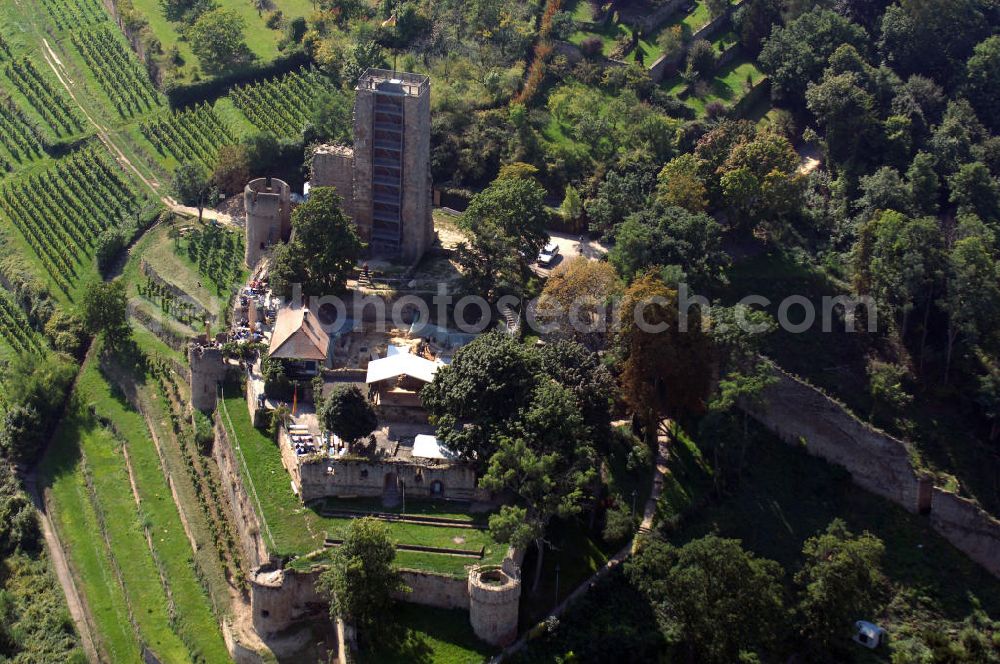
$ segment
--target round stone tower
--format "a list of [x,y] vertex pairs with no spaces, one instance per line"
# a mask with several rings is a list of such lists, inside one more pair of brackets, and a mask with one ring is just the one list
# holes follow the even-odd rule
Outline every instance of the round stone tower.
[[280,241],[287,240],[291,230],[290,219],[290,202],[291,190],[287,183],[277,178],[266,177],[252,180],[245,187],[246,230],[245,261],[247,266],[253,268],[270,247]]
[[217,395],[218,384],[225,380],[227,369],[221,348],[213,346],[205,346],[193,343],[188,346],[188,358],[190,366],[190,385],[192,406],[196,409],[209,412],[215,408]]
[[470,622],[476,635],[485,642],[495,646],[506,646],[516,640],[521,582],[518,577],[510,575],[499,566],[478,566],[470,570],[468,581]]

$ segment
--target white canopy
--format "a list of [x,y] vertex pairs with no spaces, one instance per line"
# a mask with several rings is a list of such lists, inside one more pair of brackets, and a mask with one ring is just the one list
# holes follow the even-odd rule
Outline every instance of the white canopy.
[[371,361],[368,365],[366,379],[366,383],[370,384],[404,375],[412,377],[426,383],[431,383],[440,363],[423,358],[408,352],[404,352],[398,349],[394,351],[395,346],[390,346],[387,357]]
[[452,452],[440,444],[434,435],[420,434],[415,436],[412,454],[415,457],[433,459],[450,459],[454,456]]

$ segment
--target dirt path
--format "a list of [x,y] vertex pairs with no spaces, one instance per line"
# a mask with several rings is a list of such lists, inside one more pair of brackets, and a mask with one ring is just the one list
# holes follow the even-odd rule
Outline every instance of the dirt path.
[[54,525],[49,516],[47,506],[37,484],[36,476],[32,473],[24,479],[25,486],[35,505],[39,517],[39,521],[49,556],[58,581],[63,589],[69,612],[79,634],[82,648],[89,662],[96,664],[101,662],[95,643],[89,613],[77,588],[64,550]]
[[[63,64],[46,39],[42,38],[44,59],[74,103],[91,125],[95,128],[97,137],[113,155],[120,165],[131,172],[167,207],[176,214],[191,217],[199,216],[198,209],[188,206],[184,206],[168,195],[161,193],[161,183],[155,179],[146,178],[111,138],[108,129],[96,121],[79,101],[73,89],[74,83]],[[238,227],[238,222],[230,215],[206,208],[202,214],[202,218],[213,220],[224,225]]]

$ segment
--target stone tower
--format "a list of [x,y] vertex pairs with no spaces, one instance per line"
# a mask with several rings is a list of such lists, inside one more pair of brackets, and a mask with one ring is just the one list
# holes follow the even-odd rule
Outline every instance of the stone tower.
[[227,369],[223,356],[221,348],[190,343],[188,347],[188,357],[190,368],[190,380],[191,400],[193,408],[204,411],[210,411],[215,408],[217,399],[217,385],[225,380]]
[[354,110],[354,147],[322,146],[314,153],[312,186],[333,186],[345,200],[345,211],[349,210],[361,237],[368,245],[373,256],[398,259],[410,264],[418,262],[433,240],[430,158],[430,82],[428,76],[370,68],[358,80]]
[[253,268],[270,247],[280,241],[287,240],[290,234],[290,198],[291,190],[287,183],[277,178],[266,177],[252,180],[245,187],[246,230],[245,261],[248,267]]
[[469,606],[470,622],[476,635],[485,642],[495,646],[506,646],[513,642],[517,636],[519,601],[521,590],[521,579],[515,574],[508,574],[501,566],[477,566],[470,570],[468,580]]

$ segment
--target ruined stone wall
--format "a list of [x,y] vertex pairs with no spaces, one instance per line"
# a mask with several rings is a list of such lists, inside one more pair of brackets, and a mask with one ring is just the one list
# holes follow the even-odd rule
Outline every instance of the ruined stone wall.
[[471,467],[461,464],[421,464],[397,460],[374,461],[318,459],[301,463],[298,467],[298,480],[301,500],[306,503],[319,498],[337,496],[381,496],[387,482],[394,483],[398,479],[403,484],[406,497],[431,497],[431,485],[438,480],[443,484],[443,493],[441,497],[465,501],[488,499],[488,493],[477,488],[475,474]]
[[469,610],[469,598],[466,580],[461,578],[456,578],[415,570],[401,570],[401,575],[405,583],[412,591],[408,593],[398,593],[394,595],[398,600],[425,606],[447,609]]
[[296,623],[320,617],[328,612],[329,602],[315,589],[321,570],[302,573],[291,570],[261,568],[253,571],[248,577],[250,588],[252,619],[255,630],[263,639],[273,637]]
[[927,515],[933,528],[953,545],[995,575],[1000,577],[1000,521],[971,501],[932,485],[932,478],[919,474],[911,462],[912,452],[909,443],[893,437],[860,420],[842,405],[800,379],[777,369],[778,382],[767,389],[764,407],[748,407],[747,412],[786,443],[801,446],[809,453],[845,468],[858,486],[895,502],[908,511]]
[[516,639],[521,583],[520,574],[510,575],[499,566],[486,566],[472,569],[467,580],[470,611],[470,621],[474,631],[479,638],[493,645],[500,646],[507,646]]
[[241,555],[246,569],[258,567],[269,562],[269,555],[261,533],[260,523],[256,511],[244,485],[237,458],[219,414],[217,412],[215,426],[215,439],[212,452],[214,459],[220,470],[221,484],[235,520]]
[[333,145],[324,145],[316,148],[313,155],[311,187],[333,187],[344,201],[342,207],[346,215],[353,218],[354,212],[354,154],[351,148]]
[[933,528],[970,557],[996,576],[1000,577],[1000,521],[990,515],[971,501],[934,486],[932,493],[929,518]]

